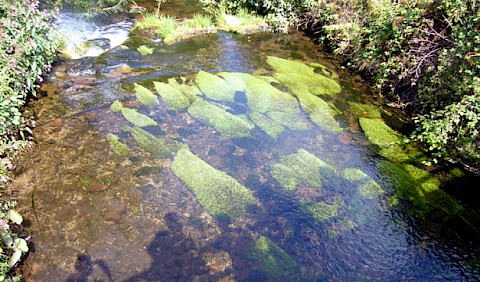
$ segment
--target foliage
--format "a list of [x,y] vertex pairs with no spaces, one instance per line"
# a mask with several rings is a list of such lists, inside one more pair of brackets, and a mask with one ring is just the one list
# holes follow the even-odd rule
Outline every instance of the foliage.
[[411,115],[420,115],[417,119],[418,128],[412,138],[424,143],[436,158],[447,155],[458,160],[462,160],[476,166],[480,165],[480,148],[476,133],[478,129],[477,119],[478,113],[478,85],[480,81],[480,5],[474,0],[461,1],[455,0],[429,0],[375,1],[371,0],[349,1],[328,0],[323,2],[311,12],[303,16],[302,21],[305,27],[317,35],[321,41],[328,44],[334,52],[347,59],[349,65],[370,75],[374,80],[382,95],[386,95]]
[[83,12],[90,12],[92,13],[97,12],[110,13],[121,12],[126,5],[130,3],[134,3],[134,0],[93,0],[95,1],[89,0],[57,0],[53,3],[55,7],[63,7],[61,8],[69,7],[75,10]]

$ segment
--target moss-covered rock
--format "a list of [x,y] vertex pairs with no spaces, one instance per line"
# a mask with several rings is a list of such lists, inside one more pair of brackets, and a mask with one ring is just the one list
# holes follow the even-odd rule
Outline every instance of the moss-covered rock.
[[130,122],[134,125],[139,127],[152,126],[156,126],[157,122],[145,115],[138,112],[134,109],[124,107],[120,110],[125,119]]
[[267,116],[261,113],[257,112],[252,112],[250,115],[251,120],[260,128],[273,138],[275,138],[285,130],[285,127],[279,124]]
[[359,121],[361,127],[367,137],[372,143],[381,147],[384,147],[396,144],[399,144],[403,142],[401,135],[392,129],[387,125],[386,125],[384,121],[378,119],[360,118]]
[[153,54],[154,49],[152,48],[150,48],[145,45],[142,45],[138,47],[137,50],[142,56],[150,55]]
[[169,82],[169,84],[154,81],[154,84],[156,91],[162,98],[166,105],[168,110],[181,110],[190,106],[190,99],[182,92],[176,88],[172,87]]
[[343,170],[341,174],[344,179],[345,177],[345,179],[353,182],[358,181],[369,179],[369,176],[359,169],[355,168],[348,168],[344,170]]
[[116,135],[109,133],[108,135],[107,133],[106,139],[108,140],[111,150],[117,155],[126,157],[128,156],[130,151],[129,147],[125,144],[119,141],[119,137]]
[[184,83],[180,84],[175,78],[169,78],[168,81],[168,85],[178,90],[188,97],[189,99],[193,100],[195,99],[202,94],[201,90],[195,85],[190,85],[186,83],[184,78],[182,79]]
[[394,144],[389,146],[381,147],[379,151],[380,155],[393,162],[401,163],[402,162],[420,162],[426,159],[425,155],[418,149],[413,146],[413,144],[407,143],[403,143],[399,144]]
[[255,245],[250,252],[249,257],[252,260],[257,263],[264,272],[276,278],[292,278],[299,275],[299,269],[296,263],[291,256],[287,254],[284,250],[272,241],[264,236],[262,236],[256,240]]
[[179,143],[166,137],[161,139],[156,137],[150,133],[138,127],[127,127],[126,130],[130,132],[136,141],[142,149],[157,157],[161,158],[166,157],[179,148],[183,145]]
[[148,89],[143,86],[136,83],[134,83],[134,86],[136,94],[137,99],[143,104],[150,107],[159,105],[159,102],[155,94],[154,94]]
[[334,80],[321,74],[315,73],[315,68],[306,64],[300,62],[282,59],[277,57],[269,56],[267,58],[267,62],[275,71],[274,77],[283,84],[290,88],[294,93],[304,93],[307,91],[314,95],[334,95],[341,92],[341,86]]
[[112,112],[121,112],[122,108],[123,108],[123,104],[118,100],[117,100],[113,102],[110,108]]
[[377,197],[384,193],[384,191],[377,182],[372,179],[371,179],[366,182],[362,184],[358,187],[358,193],[363,197],[367,199],[372,199]]
[[189,108],[187,112],[195,118],[213,127],[221,133],[223,138],[233,138],[250,136],[250,132],[254,129],[255,125],[250,122],[246,117],[242,118],[242,117],[230,114],[220,107],[199,99],[198,98]]
[[325,130],[336,132],[341,132],[343,131],[340,125],[337,121],[334,116],[337,114],[336,110],[332,108],[329,104],[322,99],[307,92],[303,92],[296,94],[302,107],[304,109],[308,112],[312,121],[320,127]]
[[303,149],[299,149],[297,153],[282,157],[280,162],[271,166],[271,174],[285,190],[292,191],[296,189],[301,183],[304,183],[318,188],[322,188],[322,179],[330,179],[335,172],[333,168],[323,161],[307,151]]
[[216,169],[192,153],[186,148],[182,148],[178,152],[171,166],[172,170],[193,192],[200,203],[211,215],[221,217],[226,216],[233,219],[246,212],[249,205],[254,205],[256,201],[251,191],[239,183],[233,178],[225,173]]
[[233,102],[234,100],[235,90],[231,89],[229,85],[227,84],[225,80],[218,76],[209,73],[207,72],[201,71],[196,75],[196,80],[198,87],[204,95],[210,99],[217,101],[226,101]]
[[412,204],[417,215],[424,217],[436,211],[442,211],[447,215],[457,215],[463,212],[463,208],[456,200],[439,188],[440,182],[429,174],[429,172],[410,164],[400,164],[387,161],[381,161],[377,163],[377,167],[380,173],[385,176],[383,180],[386,184],[393,187],[399,199],[407,200]]
[[350,106],[350,110],[353,114],[355,116],[359,118],[362,117],[377,119],[383,118],[382,117],[382,110],[378,107],[373,105],[367,104],[362,104],[354,102],[348,102],[349,106]]
[[343,199],[338,195],[331,203],[323,202],[312,203],[310,202],[304,202],[302,203],[304,210],[310,213],[313,217],[319,221],[326,221],[336,217],[339,213],[339,209],[343,207],[345,203]]
[[333,224],[328,229],[328,234],[330,238],[335,238],[342,234],[343,233],[353,229],[359,225],[352,220],[346,217]]

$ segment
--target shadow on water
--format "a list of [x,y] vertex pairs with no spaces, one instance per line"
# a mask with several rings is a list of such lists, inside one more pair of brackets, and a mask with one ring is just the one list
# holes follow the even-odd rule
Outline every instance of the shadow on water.
[[106,281],[114,281],[110,270],[106,262],[100,259],[92,261],[92,258],[88,255],[83,254],[79,255],[75,264],[75,273],[69,276],[66,280],[66,282],[78,282],[89,281],[96,268],[98,268],[103,275],[107,277]]

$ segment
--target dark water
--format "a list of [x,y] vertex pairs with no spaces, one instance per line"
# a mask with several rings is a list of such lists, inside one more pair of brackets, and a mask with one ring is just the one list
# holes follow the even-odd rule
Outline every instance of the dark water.
[[[387,177],[379,173],[375,164],[380,159],[359,128],[358,121],[348,109],[348,101],[362,102],[367,91],[360,80],[347,74],[338,64],[322,55],[314,44],[299,34],[285,35],[259,34],[244,36],[220,32],[196,37],[173,45],[164,45],[147,41],[143,43],[155,49],[153,55],[143,56],[135,50],[139,39],[127,41],[128,49],[118,47],[98,57],[63,61],[58,64],[50,81],[43,86],[44,96],[33,103],[37,119],[36,137],[37,144],[19,166],[14,188],[19,190],[19,200],[31,234],[31,251],[24,267],[26,280],[31,281],[372,281],[476,281],[479,277],[478,250],[464,238],[451,234],[447,237],[434,236],[428,226],[408,212],[408,205],[392,205],[393,190]],[[187,110],[167,110],[164,103],[151,108],[144,106],[135,98],[134,83],[140,84],[155,92],[152,81],[168,82],[169,77],[193,86],[197,72],[239,72],[270,76],[272,71],[266,60],[267,56],[319,63],[338,73],[342,91],[333,97],[325,97],[340,110],[335,116],[343,132],[325,131],[313,123],[304,111],[302,116],[308,124],[307,130],[286,130],[275,139],[256,127],[249,137],[226,138],[218,130],[191,116]],[[120,114],[109,109],[115,100],[152,118],[159,124],[142,128],[157,138],[166,138],[187,146],[192,153],[217,170],[223,171],[251,191],[255,202],[236,218],[215,217],[198,199],[194,191],[171,170],[176,151],[164,156],[157,156],[142,149],[125,127],[132,125]],[[285,190],[272,175],[272,167],[288,155],[296,154],[301,148],[330,166],[333,172],[320,188],[302,181],[294,191]],[[359,169],[381,186],[383,193],[369,197],[360,197],[357,186],[341,177],[341,173],[350,168]],[[323,221],[304,208],[309,202],[322,202],[330,206],[343,203]],[[107,139],[107,134],[114,134],[131,149],[128,157],[115,155]],[[241,92],[229,106],[234,115],[252,112]],[[259,259],[253,250],[263,237],[269,239],[271,254]],[[119,71],[121,64],[128,64],[132,71]]]

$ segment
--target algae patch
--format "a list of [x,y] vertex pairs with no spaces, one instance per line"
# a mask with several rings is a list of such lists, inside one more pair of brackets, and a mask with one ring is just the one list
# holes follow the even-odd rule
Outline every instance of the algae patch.
[[190,106],[190,99],[183,93],[179,90],[173,87],[169,84],[154,81],[154,84],[156,91],[162,98],[166,105],[168,110],[181,110]]
[[289,255],[280,247],[272,241],[264,236],[262,236],[256,240],[255,245],[250,252],[249,258],[257,263],[264,272],[274,277],[279,278],[291,278],[299,275],[299,269],[296,263],[293,258]]
[[192,153],[186,148],[181,148],[178,152],[171,166],[172,171],[191,189],[200,203],[211,215],[219,217],[225,216],[231,219],[235,218],[246,212],[249,205],[254,205],[256,201],[251,191],[242,185],[233,178],[225,173],[216,169]]
[[150,107],[159,105],[159,102],[156,96],[148,89],[143,86],[136,83],[134,83],[135,90],[137,99],[143,104]]
[[145,115],[138,112],[134,109],[130,109],[123,106],[121,102],[117,100],[110,107],[113,112],[121,112],[125,119],[130,122],[136,126],[140,127],[151,126],[156,126],[157,122]]
[[130,132],[136,141],[142,149],[157,157],[165,157],[176,150],[182,146],[180,143],[170,139],[166,137],[162,139],[156,137],[150,133],[138,127],[127,127],[125,130]]
[[381,147],[384,146],[389,146],[395,144],[400,144],[402,141],[401,135],[392,129],[381,120],[375,119],[364,118],[360,118],[359,121],[361,127],[367,137],[372,143]]
[[337,196],[332,203],[320,202],[315,203],[305,202],[303,204],[303,208],[311,214],[316,219],[320,221],[325,221],[333,218],[337,216],[339,212],[339,209],[343,207],[345,203],[343,199],[339,196]]
[[119,141],[119,137],[116,135],[109,133],[108,135],[107,133],[106,139],[108,140],[111,150],[117,155],[126,157],[129,155],[129,151],[130,151],[127,145]]
[[218,76],[202,71],[197,74],[196,79],[197,85],[203,94],[210,99],[217,101],[228,101],[233,102],[234,100],[235,91],[231,89],[224,79]]

